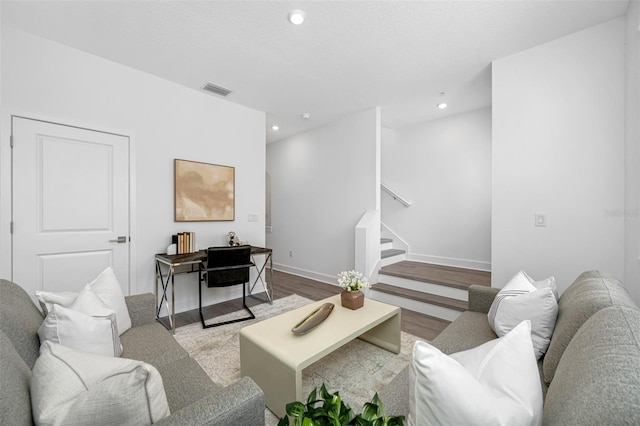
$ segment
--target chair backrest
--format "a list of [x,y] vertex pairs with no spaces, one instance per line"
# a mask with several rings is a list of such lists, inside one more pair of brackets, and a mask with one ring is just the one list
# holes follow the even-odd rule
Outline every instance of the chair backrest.
[[[224,247],[209,247],[207,251],[206,282],[208,287],[220,287],[243,284],[249,281],[249,277],[251,260],[251,246],[245,245],[246,246]],[[236,268],[240,265],[248,265],[245,267]]]

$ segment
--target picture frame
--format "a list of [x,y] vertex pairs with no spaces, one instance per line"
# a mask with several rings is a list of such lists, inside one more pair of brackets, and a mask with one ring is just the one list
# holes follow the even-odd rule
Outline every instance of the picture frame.
[[235,167],[200,162],[180,159],[174,159],[174,221],[179,222],[218,221],[235,221]]

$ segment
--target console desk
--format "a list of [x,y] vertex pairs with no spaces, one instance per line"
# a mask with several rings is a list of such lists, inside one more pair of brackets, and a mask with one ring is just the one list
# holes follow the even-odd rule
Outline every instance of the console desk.
[[[193,253],[170,255],[163,253],[155,254],[156,270],[155,286],[156,304],[156,318],[162,323],[160,315],[163,306],[165,306],[169,323],[168,329],[175,333],[175,290],[174,279],[175,275],[191,273],[197,273],[197,284],[201,285],[202,271],[207,258],[207,250],[205,249]],[[269,303],[273,304],[273,270],[272,249],[263,247],[251,246],[251,254],[254,266],[258,273],[256,278],[250,286],[248,296],[256,298],[253,292],[256,285],[260,281],[265,291]],[[255,262],[254,256],[264,255],[265,259],[261,267]],[[269,264],[269,273],[267,278],[264,270]],[[170,302],[168,295],[169,284],[171,284],[171,295]]]

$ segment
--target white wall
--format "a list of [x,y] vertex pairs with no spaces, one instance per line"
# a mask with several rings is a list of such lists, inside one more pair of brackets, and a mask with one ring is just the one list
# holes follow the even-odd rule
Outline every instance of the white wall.
[[640,198],[640,1],[631,1],[629,7],[626,18],[626,135],[625,156],[626,162],[625,169],[626,173],[625,210],[625,268],[624,281],[627,288],[636,301],[640,305]]
[[[51,118],[59,122],[130,135],[135,145],[135,179],[132,188],[136,210],[132,221],[134,270],[130,293],[150,292],[154,289],[154,254],[165,251],[170,242],[170,235],[185,230],[196,232],[200,247],[226,243],[225,234],[232,229],[244,240],[256,245],[264,245],[265,179],[265,114],[214,97],[73,49],[11,29],[5,21],[2,31],[2,119],[5,124],[12,113]],[[232,222],[175,223],[173,219],[173,162],[177,158],[234,166],[236,174],[236,220]],[[192,275],[176,279],[177,311],[197,307],[197,279]],[[10,167],[7,126],[3,126],[0,149],[2,176],[0,191],[2,198],[2,210],[6,215],[10,188],[7,178]],[[0,276],[8,277],[10,273],[10,236],[4,220],[0,229],[2,240],[0,244]],[[239,296],[241,289],[229,289],[205,291],[205,302]],[[258,213],[261,222],[248,222],[248,213]]]
[[[625,83],[624,18],[620,18],[493,62],[493,167],[492,222],[492,286],[501,287],[522,267],[534,278],[556,277],[560,290],[564,290],[582,271],[596,269],[611,273],[622,279],[624,271],[624,219],[610,213],[624,207]],[[534,227],[534,216],[537,212],[547,214],[547,227]]]
[[271,216],[272,232],[267,234],[267,245],[274,249],[275,268],[303,276],[335,284],[340,271],[354,268],[355,226],[366,210],[376,209],[377,185],[377,141],[379,137],[379,109],[370,109],[310,131],[267,145],[267,170],[271,177]]
[[412,206],[406,207],[396,201],[388,194],[382,192],[381,221],[410,245],[409,259],[454,266],[491,270],[491,107],[474,111],[423,123],[394,131],[385,130],[382,146],[382,181],[399,194],[412,202]]

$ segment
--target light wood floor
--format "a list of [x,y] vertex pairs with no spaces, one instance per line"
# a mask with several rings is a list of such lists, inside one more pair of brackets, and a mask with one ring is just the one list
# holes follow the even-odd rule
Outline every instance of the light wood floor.
[[[274,299],[282,298],[292,294],[297,294],[314,301],[323,299],[332,296],[341,292],[341,288],[336,285],[332,285],[274,270]],[[427,340],[432,340],[448,325],[449,321],[431,317],[408,310],[402,309],[402,321],[401,330]],[[205,307],[203,311],[205,318],[236,311],[242,309],[242,299],[236,299],[231,301]],[[176,323],[177,327],[200,321],[198,309],[176,314]],[[246,304],[250,307],[263,302],[248,296]],[[266,300],[264,293],[256,295]]]

